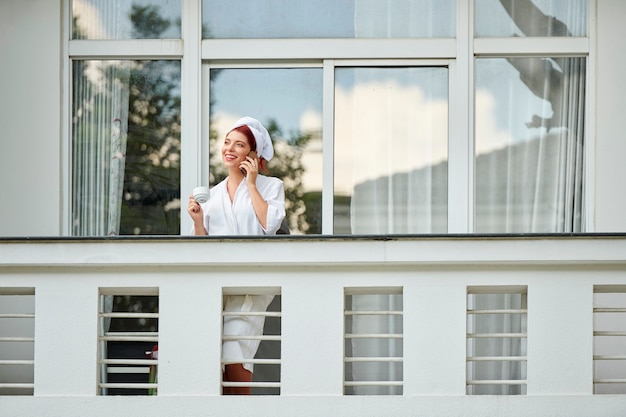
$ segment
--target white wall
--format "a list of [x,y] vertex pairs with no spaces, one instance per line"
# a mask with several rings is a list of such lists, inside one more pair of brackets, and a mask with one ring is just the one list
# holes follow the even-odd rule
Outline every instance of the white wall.
[[[62,48],[61,23],[61,0],[1,0],[0,5],[0,141],[2,145],[0,171],[0,236],[53,236],[60,234],[60,136]],[[36,190],[33,198],[31,190]]]
[[[265,240],[260,251],[258,241],[208,238],[177,240],[33,240],[25,252],[23,242],[0,242],[0,289],[27,288],[35,292],[34,396],[0,396],[0,417],[134,416],[313,417],[323,416],[464,417],[624,417],[626,395],[593,395],[594,285],[619,289],[626,287],[626,238],[483,238],[467,237],[370,240],[278,238]],[[528,294],[527,395],[465,395],[467,288],[504,288],[526,287]],[[221,397],[220,393],[221,292],[249,292],[251,288],[281,291],[280,396]],[[97,396],[98,293],[153,294],[159,293],[159,375],[158,396]],[[344,293],[346,288],[383,293],[386,288],[402,288],[403,393],[395,396],[343,395],[344,363]]]
[[615,231],[626,232],[626,216],[623,211],[626,204],[626,164],[624,160],[626,155],[626,79],[624,72],[626,65],[626,45],[624,41],[626,26],[623,21],[626,16],[626,2],[622,0],[597,0],[598,23],[597,64],[595,68],[597,79],[596,135],[596,200],[596,231],[600,232]]

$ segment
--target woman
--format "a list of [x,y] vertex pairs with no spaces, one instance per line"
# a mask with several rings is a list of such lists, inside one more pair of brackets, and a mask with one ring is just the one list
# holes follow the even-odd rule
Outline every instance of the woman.
[[[228,177],[211,189],[208,201],[200,205],[191,195],[187,210],[193,221],[193,235],[272,235],[277,233],[285,216],[284,201],[284,186],[280,179],[259,174],[259,168],[266,173],[266,162],[273,157],[274,151],[269,133],[259,121],[250,117],[240,118],[227,134],[221,151],[223,164],[228,168]],[[252,382],[253,365],[244,361],[255,357],[260,340],[240,340],[224,341],[222,348],[222,360],[227,363],[223,368],[223,382]],[[224,336],[261,335],[263,331],[264,317],[251,315],[234,316],[225,315],[223,332]],[[229,295],[224,298],[224,312],[251,312],[265,311],[272,300],[274,295]],[[224,387],[223,394],[250,395],[250,387]]]

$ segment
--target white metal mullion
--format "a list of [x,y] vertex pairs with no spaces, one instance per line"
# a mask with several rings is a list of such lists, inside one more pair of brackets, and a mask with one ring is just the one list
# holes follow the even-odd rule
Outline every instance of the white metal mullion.
[[[106,383],[107,379],[107,366],[100,362],[108,357],[107,342],[100,337],[105,335],[106,331],[104,318],[101,313],[104,311],[105,299],[106,295],[101,293],[99,296],[99,309],[100,313],[98,319],[98,352],[99,366],[97,369],[98,374],[97,379],[99,384]],[[100,395],[107,395],[107,389],[100,386]]]
[[[281,363],[281,359],[244,359],[245,363],[265,365],[280,365]],[[222,365],[235,364],[241,363],[241,359],[234,359],[232,360],[222,360],[221,363]]]
[[[185,201],[186,196],[190,195],[193,188],[202,182],[201,172],[202,160],[202,148],[200,136],[201,94],[201,0],[182,0],[182,26],[183,56],[181,62],[181,160],[180,185],[181,201]],[[192,224],[190,217],[186,214],[186,204],[181,204],[180,210],[181,228],[181,234],[191,230]]]
[[108,313],[101,313],[100,315],[101,317],[116,318],[158,318],[160,314],[156,313],[145,313],[125,312],[112,312]]
[[123,336],[112,335],[108,336],[102,336],[97,339],[103,341],[116,341],[120,342],[123,341],[152,342],[158,342],[158,336],[143,336],[139,335],[135,336]]
[[345,339],[403,339],[403,334],[393,333],[345,333],[344,336]]
[[350,67],[401,67],[405,66],[420,67],[446,67],[450,65],[450,59],[422,58],[413,58],[411,59],[335,59],[334,62],[335,67],[349,66]]
[[34,360],[13,360],[10,359],[6,360],[0,360],[0,365],[34,365]]
[[582,225],[584,228],[583,232],[587,232],[591,233],[596,231],[595,219],[595,196],[596,168],[595,164],[596,146],[596,112],[591,110],[596,108],[596,86],[594,81],[596,78],[597,20],[597,0],[588,0],[588,20],[587,35],[590,39],[588,56],[586,64],[585,101],[585,110],[584,147],[583,200]]
[[0,319],[6,319],[11,318],[9,319],[24,318],[35,318],[35,314],[33,313],[2,313],[4,314],[0,314]]
[[[259,68],[267,69],[276,68],[280,69],[291,68],[322,68],[322,63],[318,60],[293,60],[278,59],[274,60],[211,60],[210,65],[210,69],[261,69]],[[206,57],[202,57],[202,59],[207,59]]]
[[334,191],[334,86],[335,82],[334,75],[335,65],[333,60],[325,60],[323,66],[323,79],[322,144],[323,167],[322,172],[322,234],[332,235],[334,231],[334,209],[333,205]]
[[253,387],[266,388],[281,388],[281,382],[222,382],[222,387],[248,387],[255,388]]
[[99,384],[99,387],[104,388],[132,389],[154,389],[158,387],[158,384],[154,383],[134,383],[105,383]]
[[409,39],[363,39],[205,39],[202,43],[202,58],[213,60],[230,60],[246,58],[251,60],[294,59],[329,59],[341,57],[347,59],[396,59],[421,57],[432,58],[449,58],[455,56],[455,40],[451,38]]
[[0,389],[23,389],[34,388],[34,383],[0,383]]
[[281,335],[261,335],[257,336],[253,335],[228,336],[222,336],[222,341],[231,341],[248,340],[271,341],[279,342],[283,340]]
[[61,236],[71,236],[71,220],[72,204],[71,177],[72,152],[71,145],[71,125],[70,121],[72,116],[70,99],[73,90],[72,79],[72,61],[69,57],[69,41],[71,34],[71,25],[72,21],[71,4],[71,0],[63,0],[63,21],[62,30],[63,40],[62,44],[63,54],[63,68],[61,69],[62,79],[61,97],[62,105],[61,130],[61,194],[60,198],[61,204],[61,222],[59,231]]
[[158,359],[104,359],[99,361],[100,364],[115,365],[158,365]]
[[590,43],[588,37],[555,37],[551,38],[545,37],[536,38],[522,37],[508,37],[506,38],[476,38],[473,43],[474,51],[475,55],[502,56],[506,57],[518,55],[549,56],[549,57],[564,56],[587,55]]
[[467,381],[468,385],[527,385],[527,381],[525,380],[469,380],[471,381]]
[[[132,39],[128,40],[69,40],[68,55],[74,59],[177,59],[181,57],[186,50],[195,43],[193,41],[190,46],[187,41],[184,42],[180,39]],[[192,25],[182,25],[183,35],[187,32],[193,31]],[[194,2],[197,0],[188,0]]]
[[201,87],[202,91],[201,96],[201,107],[200,112],[201,116],[200,127],[201,131],[200,144],[201,153],[200,158],[200,181],[197,185],[209,186],[210,180],[210,110],[210,93],[211,95],[210,86],[211,70],[214,65],[206,63],[204,65],[201,57]]
[[449,113],[448,128],[449,132],[448,145],[448,233],[468,233],[473,231],[473,207],[474,159],[473,110],[472,95],[473,87],[473,51],[472,47],[473,31],[473,1],[457,0],[457,18],[456,59],[451,61],[449,68]]
[[[475,132],[475,76],[474,72],[475,66],[474,48],[475,18],[475,0],[468,1],[469,10],[466,11],[468,17],[465,23],[468,29],[464,32],[467,36],[466,43],[468,50],[462,55],[466,61],[461,72],[465,73],[464,80],[467,84],[464,87],[463,91],[465,95],[462,102],[468,106],[464,113],[465,121],[467,127],[466,144],[466,167],[467,172],[466,191],[466,196],[463,202],[466,206],[466,220],[467,218],[466,232],[472,233],[475,232],[475,191],[476,187],[475,164],[475,145],[476,141]],[[463,0],[459,0],[459,3],[463,3]]]
[[372,386],[402,386],[404,381],[344,381],[344,386],[347,387]]
[[[475,346],[472,340],[468,339],[467,336],[465,337],[466,353],[466,381],[474,380],[476,376],[475,365],[474,361],[468,360],[470,358],[475,357]],[[475,332],[477,316],[474,315],[466,316],[466,335],[471,333]],[[475,297],[470,293],[468,293],[465,298],[466,302],[466,312],[475,309]],[[466,385],[468,388],[468,394],[474,394],[474,389],[473,385]]]
[[0,337],[0,342],[26,342],[31,343],[35,341],[34,337]]
[[[100,287],[100,294],[105,295],[115,296],[122,295],[147,296],[159,296],[159,291],[158,287],[139,287],[135,288],[125,287]],[[151,313],[144,313],[147,314],[153,314]]]
[[223,317],[230,316],[253,316],[274,317],[282,317],[282,312],[278,311],[279,312],[265,311],[224,311],[222,314]]
[[359,363],[370,362],[391,363],[403,363],[403,357],[344,357],[344,361],[348,363]]

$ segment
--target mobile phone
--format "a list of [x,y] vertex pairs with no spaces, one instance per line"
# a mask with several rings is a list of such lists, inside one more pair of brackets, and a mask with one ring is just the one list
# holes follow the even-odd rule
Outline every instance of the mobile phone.
[[[250,157],[254,159],[258,159],[258,155],[257,155],[256,151],[252,151],[247,155]],[[244,168],[240,168],[240,170],[244,175],[248,175],[247,174]]]

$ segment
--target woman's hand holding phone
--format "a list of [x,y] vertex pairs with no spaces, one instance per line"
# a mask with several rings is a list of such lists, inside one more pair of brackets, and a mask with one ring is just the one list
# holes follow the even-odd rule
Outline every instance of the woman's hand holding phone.
[[249,169],[254,172],[255,170],[258,174],[258,157],[256,152],[255,151],[251,151],[247,156],[245,161],[241,162],[240,169],[243,174],[247,175],[248,168]]

